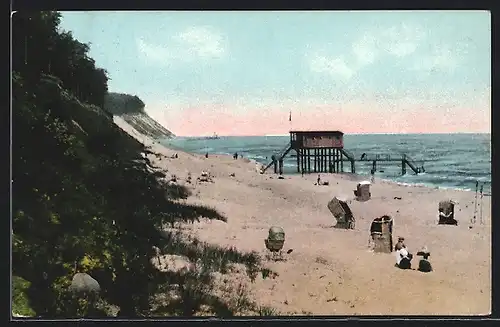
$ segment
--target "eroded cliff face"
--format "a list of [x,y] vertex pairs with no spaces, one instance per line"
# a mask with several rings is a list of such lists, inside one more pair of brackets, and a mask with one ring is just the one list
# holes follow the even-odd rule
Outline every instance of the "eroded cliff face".
[[162,138],[172,138],[176,136],[145,113],[131,113],[129,114],[124,114],[120,115],[123,119],[133,127],[140,133],[146,136],[157,139]]
[[104,107],[106,111],[113,115],[121,117],[135,129],[140,133],[146,136],[154,138],[173,138],[175,135],[153,119],[144,111],[145,105],[143,101],[138,96],[126,94],[110,92],[106,95],[105,100]]

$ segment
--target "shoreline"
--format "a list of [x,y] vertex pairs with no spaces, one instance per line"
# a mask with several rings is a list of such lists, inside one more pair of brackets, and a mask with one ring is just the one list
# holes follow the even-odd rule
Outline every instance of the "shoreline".
[[[408,187],[421,187],[431,189],[447,190],[469,192],[475,193],[475,190],[465,187],[441,186],[428,183],[423,183],[417,182],[413,183],[409,182],[400,182],[390,178],[384,177],[378,177],[376,176],[374,181]],[[328,176],[332,175],[341,176],[349,175],[354,176],[353,178],[360,181],[369,180],[371,176],[368,174],[359,174],[357,173],[353,174],[349,172],[344,172],[342,173],[320,173],[319,174]],[[170,144],[163,144],[162,141],[168,141],[165,139],[158,139],[157,142],[162,146],[170,150],[182,152],[193,155],[202,156],[204,154],[197,152],[190,152]],[[489,192],[484,192],[483,196],[491,196],[491,182],[478,181],[484,185],[488,185]],[[214,152],[212,155],[232,157],[232,155],[224,152]],[[302,174],[295,172],[284,172],[284,175],[296,176]],[[246,158],[256,164],[263,165],[267,164],[258,161],[256,159]],[[268,170],[265,174],[274,174]],[[317,173],[310,173],[309,175],[316,175]],[[284,166],[290,168],[293,166]]]
[[[166,171],[168,176],[175,174],[180,183],[189,187],[194,194],[185,201],[212,207],[228,218],[227,222],[213,222],[202,219],[198,223],[182,225],[182,232],[214,245],[235,247],[242,251],[256,251],[263,257],[267,256],[264,241],[271,226],[281,226],[285,231],[286,237],[284,250],[293,249],[291,253],[285,255],[285,261],[265,261],[265,266],[279,274],[274,278],[258,278],[247,286],[260,305],[272,307],[283,314],[352,315],[464,315],[487,314],[491,309],[491,197],[484,197],[481,203],[483,215],[472,225],[475,192],[437,189],[419,186],[408,186],[378,179],[371,187],[372,199],[366,202],[355,201],[353,192],[357,183],[365,177],[358,175],[322,174],[322,180],[330,182],[328,186],[314,185],[317,175],[286,174],[282,180],[270,172],[263,174],[257,172],[255,161],[242,159],[234,160],[231,155],[213,154],[206,158],[201,154],[170,148],[159,141],[135,135],[143,144],[152,145],[152,151],[164,154],[166,158],[160,160],[150,157],[154,165]],[[394,268],[395,258],[394,253],[374,253],[367,248],[372,219],[389,214],[394,220],[393,240],[404,235],[410,252],[415,253],[426,245],[432,253],[431,258],[434,271],[426,275],[415,270],[405,271]],[[334,196],[348,200],[348,204],[356,219],[355,230],[334,229],[335,220],[326,205]],[[459,203],[455,208],[455,217],[459,222],[458,226],[437,225],[438,201],[451,198]],[[214,179],[213,183],[184,184],[189,173],[195,178],[203,171],[209,171]],[[130,134],[134,134],[129,125],[117,120],[118,125]],[[178,158],[171,158],[173,153],[178,153]]]

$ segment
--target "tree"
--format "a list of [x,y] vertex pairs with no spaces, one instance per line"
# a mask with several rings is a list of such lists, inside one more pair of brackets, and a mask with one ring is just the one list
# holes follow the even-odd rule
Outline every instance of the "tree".
[[[67,292],[75,272],[85,272],[97,279],[102,289],[99,300],[119,306],[122,316],[144,316],[150,313],[150,303],[163,284],[180,278],[156,271],[151,262],[154,246],[195,259],[204,255],[207,267],[215,268],[221,257],[205,253],[225,253],[223,249],[206,250],[186,244],[176,238],[164,239],[158,231],[163,225],[179,221],[193,221],[202,216],[222,220],[226,219],[210,208],[182,205],[176,202],[176,197],[187,197],[187,190],[173,189],[150,172],[150,162],[142,156],[148,149],[117,127],[109,116],[101,107],[110,96],[107,92],[107,75],[105,70],[96,67],[93,59],[88,56],[89,46],[74,39],[70,32],[58,32],[60,16],[57,12],[17,13],[13,20],[13,187],[13,246],[12,250],[13,274],[25,280],[31,286],[25,291],[32,309],[41,317],[70,317],[82,312],[100,314]],[[124,111],[143,109],[145,104],[136,96],[113,96],[124,101],[112,108]],[[224,261],[245,262],[255,268],[258,261],[255,255],[232,254]],[[207,273],[191,275],[190,281],[206,281]],[[188,306],[195,309],[201,305],[200,299],[193,308],[192,300]],[[212,303],[217,303],[210,297],[199,297]]]

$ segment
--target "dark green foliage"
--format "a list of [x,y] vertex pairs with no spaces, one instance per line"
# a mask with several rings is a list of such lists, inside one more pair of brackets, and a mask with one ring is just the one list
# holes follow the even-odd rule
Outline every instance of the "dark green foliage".
[[108,111],[114,115],[128,114],[137,113],[144,113],[144,109],[145,105],[142,100],[135,96],[130,96],[132,95],[110,92],[105,96],[104,108]]
[[15,308],[15,313],[24,316],[34,316],[34,312],[30,307],[28,298],[26,292],[29,288],[31,283],[17,276],[13,276],[12,281],[12,293],[13,299],[12,297],[13,308]]
[[[59,14],[54,12],[17,13],[13,17],[13,204],[13,244],[12,255],[14,282],[14,308],[18,313],[50,318],[107,315],[110,307],[119,307],[121,317],[152,316],[151,308],[154,297],[166,285],[177,282],[183,285],[181,298],[171,313],[192,315],[204,304],[220,315],[231,315],[221,301],[208,294],[211,271],[226,270],[229,262],[246,263],[250,274],[256,275],[260,258],[255,254],[243,254],[233,249],[222,249],[190,240],[182,240],[176,235],[166,237],[159,232],[160,228],[179,222],[195,221],[201,217],[226,221],[224,217],[211,208],[181,204],[175,200],[188,197],[190,192],[181,187],[173,187],[163,182],[161,173],[150,173],[151,164],[143,155],[152,152],[116,126],[108,113],[102,109],[107,91],[107,75],[88,56],[89,47],[75,40],[70,32],[58,32]],[[175,254],[187,255],[193,262],[201,259],[203,270],[183,277],[160,272],[150,263],[155,254],[153,246]],[[88,273],[100,283],[101,292],[98,298],[77,298],[67,290],[76,271]]]
[[277,316],[280,314],[275,309],[270,307],[262,306],[263,307],[258,307],[257,312],[259,316]]

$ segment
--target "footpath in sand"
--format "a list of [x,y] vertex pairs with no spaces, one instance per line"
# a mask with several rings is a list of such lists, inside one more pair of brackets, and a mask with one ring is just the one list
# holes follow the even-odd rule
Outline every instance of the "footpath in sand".
[[[293,249],[291,254],[285,255],[286,261],[266,262],[267,266],[279,274],[275,279],[258,277],[251,287],[253,298],[261,305],[272,307],[286,314],[344,315],[465,315],[490,314],[491,308],[491,197],[484,197],[482,204],[484,225],[478,222],[470,229],[470,221],[474,214],[474,192],[413,187],[378,181],[371,187],[372,199],[366,202],[351,201],[349,205],[356,219],[355,230],[334,229],[335,220],[326,205],[335,195],[350,199],[358,181],[346,175],[322,174],[322,179],[329,182],[328,186],[314,186],[316,175],[305,176],[293,175],[281,180],[269,173],[261,175],[257,172],[255,163],[245,159],[234,160],[231,156],[215,155],[204,156],[168,149],[139,134],[122,119],[115,117],[116,124],[133,136],[168,158],[160,160],[150,157],[155,165],[168,170],[167,176],[174,173],[183,184],[189,172],[195,180],[203,170],[211,172],[215,183],[201,183],[190,186],[194,194],[187,201],[212,206],[228,218],[228,222],[204,221],[184,226],[185,230],[210,243],[225,246],[234,246],[243,251],[257,251],[264,255],[266,251],[264,241],[271,226],[280,226],[285,230],[286,236],[284,250]],[[403,236],[410,252],[414,254],[425,245],[431,252],[430,258],[434,271],[426,274],[413,270],[400,270],[395,267],[395,254],[372,253],[368,248],[370,226],[373,219],[388,214],[394,219],[393,237]],[[438,201],[452,199],[458,202],[454,216],[459,222],[458,226],[437,225]],[[417,266],[419,257],[414,255],[413,266]],[[169,158],[175,153],[179,154],[177,159]]]

